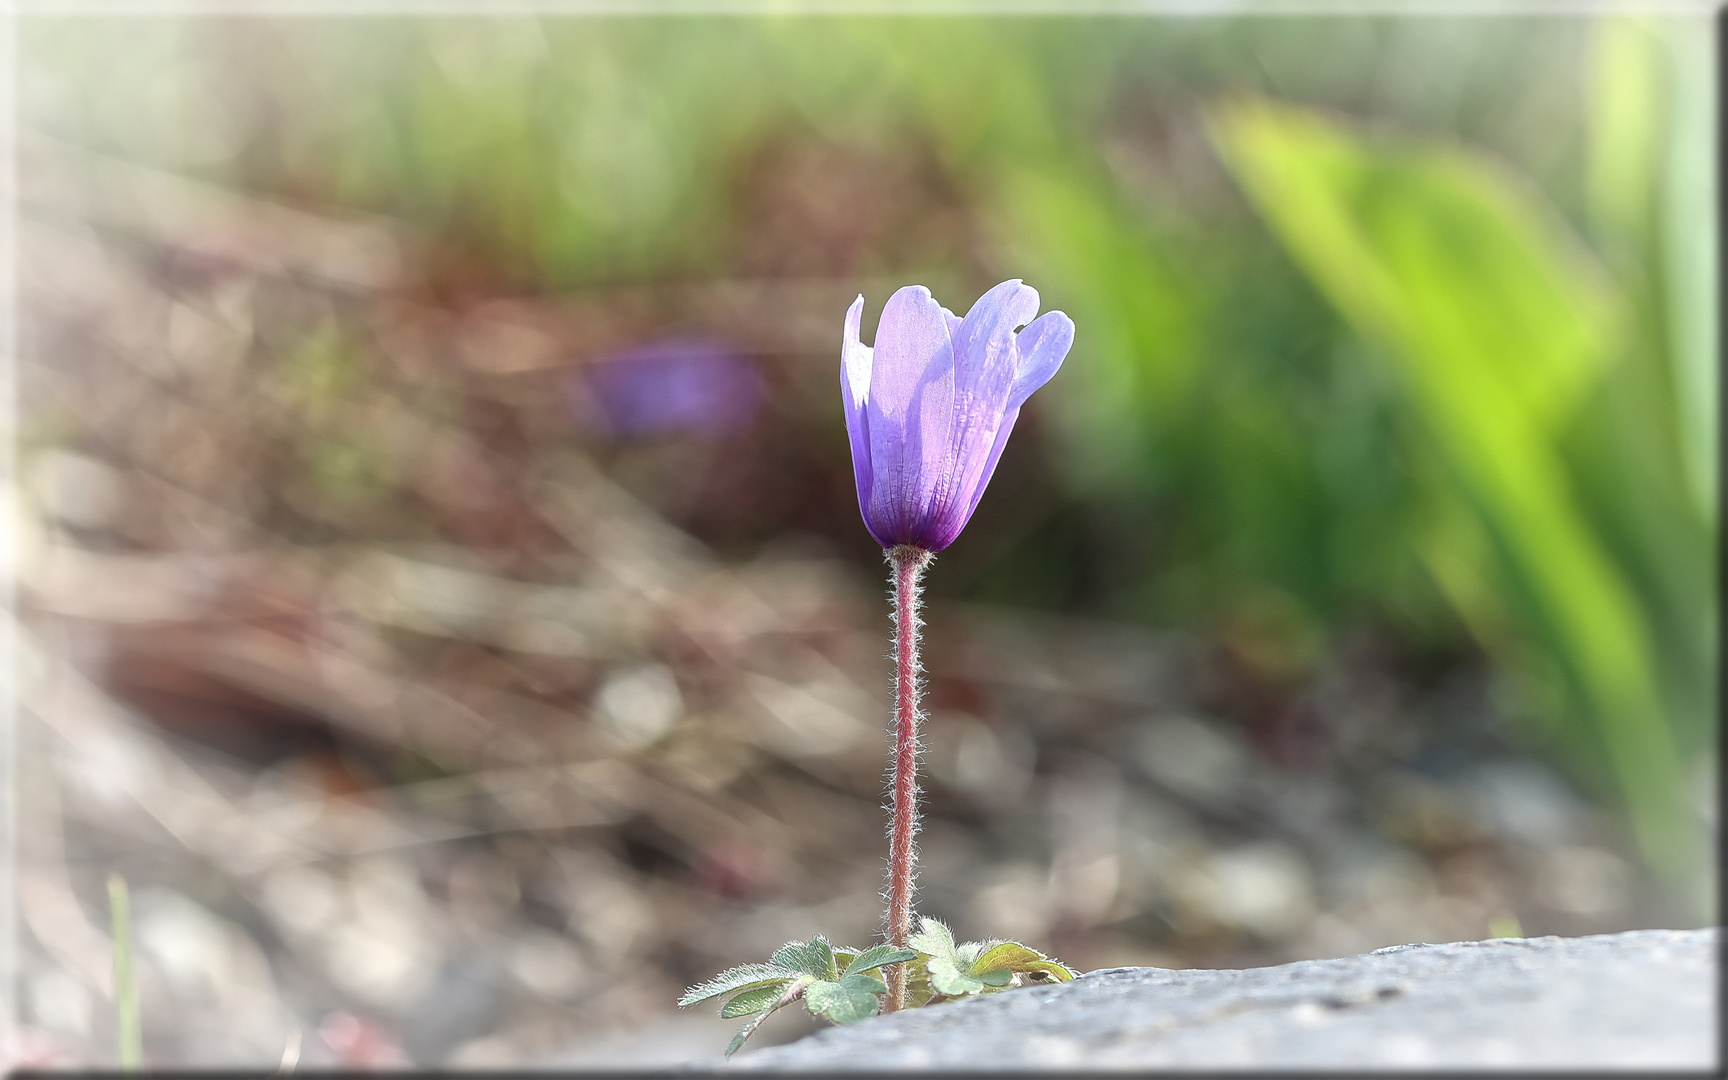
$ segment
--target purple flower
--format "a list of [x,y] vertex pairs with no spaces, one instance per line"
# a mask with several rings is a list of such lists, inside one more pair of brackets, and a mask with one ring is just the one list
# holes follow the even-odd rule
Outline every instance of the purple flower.
[[906,544],[936,553],[951,544],[969,520],[994,470],[1023,402],[1057,372],[1073,341],[1073,323],[1063,312],[1052,311],[1034,320],[1040,303],[1037,291],[1015,279],[996,286],[979,299],[963,319],[937,304],[925,286],[902,287],[885,304],[873,348],[862,344],[859,336],[864,299],[861,294],[847,312],[843,342],[842,387],[860,508],[868,531],[885,549]]

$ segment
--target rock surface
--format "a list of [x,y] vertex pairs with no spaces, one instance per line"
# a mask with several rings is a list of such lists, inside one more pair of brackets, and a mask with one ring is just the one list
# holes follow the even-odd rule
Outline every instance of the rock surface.
[[727,1068],[750,1070],[1055,1067],[1143,1068],[1532,1067],[1579,1069],[1716,1069],[1718,929],[1652,930],[1571,939],[1554,937],[1398,946],[1359,956],[1242,970],[1109,969],[1091,972],[1068,984],[1013,990],[824,1030],[795,1043],[739,1054]]

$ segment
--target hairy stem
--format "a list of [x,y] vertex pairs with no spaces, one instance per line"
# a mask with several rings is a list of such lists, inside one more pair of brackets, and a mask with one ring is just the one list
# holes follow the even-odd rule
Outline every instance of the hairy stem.
[[[916,775],[920,713],[919,610],[922,571],[931,559],[931,552],[906,544],[889,549],[895,635],[895,742],[892,770],[892,813],[889,836],[890,840],[887,933],[890,944],[904,948],[911,932],[911,907],[916,856],[917,802]],[[884,1011],[893,1012],[905,1006],[908,973],[904,963],[896,963],[886,969],[888,993]]]

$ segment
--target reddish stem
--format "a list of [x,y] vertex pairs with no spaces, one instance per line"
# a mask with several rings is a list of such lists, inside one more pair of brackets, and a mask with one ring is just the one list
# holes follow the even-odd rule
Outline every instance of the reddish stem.
[[[920,579],[932,553],[909,545],[898,545],[888,552],[893,590],[893,617],[895,628],[895,682],[896,720],[892,780],[887,935],[890,943],[903,948],[911,933],[911,906],[916,855],[917,805],[916,771],[918,746],[920,671],[918,658]],[[884,1011],[893,1012],[905,1006],[907,975],[904,963],[889,966],[886,973],[889,991]]]

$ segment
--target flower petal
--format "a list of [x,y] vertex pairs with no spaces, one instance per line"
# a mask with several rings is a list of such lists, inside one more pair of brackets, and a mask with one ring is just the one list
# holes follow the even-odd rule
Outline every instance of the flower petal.
[[873,477],[868,430],[867,402],[873,363],[873,349],[861,343],[860,330],[864,299],[861,293],[848,309],[843,332],[841,376],[844,409],[860,509],[869,529],[868,503]]
[[1050,311],[1029,324],[1017,336],[1018,368],[1007,402],[1008,409],[1018,409],[1031,394],[1051,379],[1061,365],[1073,342],[1074,326],[1071,319],[1062,311]]
[[1038,310],[1039,298],[1036,290],[1016,279],[999,284],[980,297],[962,321],[961,327],[954,335],[954,348],[957,370],[957,387],[977,386],[1001,377],[1004,372],[1015,369],[1013,346],[1015,329],[1032,321]]
[[874,349],[863,344],[860,337],[861,321],[865,298],[861,293],[848,309],[845,319],[842,347],[842,366],[843,388],[849,408],[861,409],[868,398]]
[[1054,376],[1071,347],[1074,330],[1073,323],[1065,313],[1052,311],[1036,319],[1016,336],[1017,370],[1006,403],[1006,411],[994,433],[992,444],[980,470],[967,480],[967,498],[963,514],[959,515],[946,542],[951,543],[971,517],[991,479],[1016,421],[1021,407],[1030,395]]
[[[1019,409],[1016,405],[1003,416],[980,474],[968,497],[964,515],[958,520],[961,528],[969,521],[989,483],[1017,419]],[[959,529],[954,531],[957,538]]]
[[944,545],[958,535],[969,515],[967,508],[982,480],[1018,368],[1014,329],[1034,318],[1039,301],[1037,292],[1017,279],[1002,283],[985,293],[971,308],[955,336],[955,414],[949,454],[949,470],[931,505],[932,526]]
[[915,542],[937,487],[948,472],[951,436],[954,426],[955,367],[954,352],[943,311],[923,286],[907,286],[897,291],[886,304],[878,326],[865,411],[872,470],[872,485],[865,517],[873,535],[886,545]]
[[951,340],[956,336],[963,321],[962,317],[956,315],[944,306],[941,310],[949,330]]

